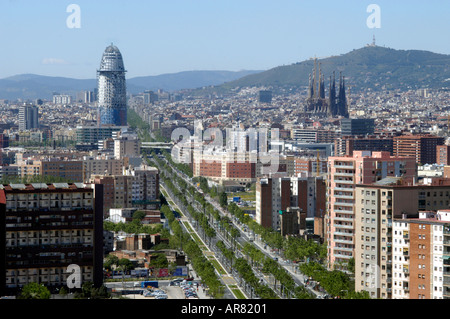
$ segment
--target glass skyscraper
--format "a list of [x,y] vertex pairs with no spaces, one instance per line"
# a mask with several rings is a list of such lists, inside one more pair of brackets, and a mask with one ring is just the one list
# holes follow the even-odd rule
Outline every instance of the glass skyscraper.
[[122,56],[118,48],[112,44],[106,48],[102,57],[100,68],[97,72],[98,84],[98,111],[99,109],[98,119],[100,126],[104,125],[127,126],[127,111],[125,70]]

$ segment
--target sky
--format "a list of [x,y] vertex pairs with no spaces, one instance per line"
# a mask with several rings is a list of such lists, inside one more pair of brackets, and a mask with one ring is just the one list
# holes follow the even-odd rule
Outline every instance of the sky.
[[[377,45],[403,50],[414,49],[450,54],[450,0],[421,1],[411,0],[341,0],[133,0],[0,0],[0,78],[26,73],[94,80],[104,49],[113,42],[122,53],[127,71],[127,78],[195,70],[267,70],[271,68],[303,61],[315,57],[319,58],[346,53],[370,43],[375,34]],[[377,5],[377,10],[367,10],[371,4]],[[76,5],[76,10],[72,10],[72,5]]]

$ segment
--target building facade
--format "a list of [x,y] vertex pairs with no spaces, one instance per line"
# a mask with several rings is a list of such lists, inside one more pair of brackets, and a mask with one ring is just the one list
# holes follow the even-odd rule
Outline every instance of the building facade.
[[122,56],[118,48],[112,44],[105,49],[98,72],[98,105],[99,111],[98,120],[100,126],[104,125],[127,126],[127,110],[125,70]]
[[407,135],[395,136],[394,139],[394,156],[406,157],[406,156],[415,158],[416,162],[422,164],[433,164],[437,163],[436,151],[437,145],[444,145],[444,137],[440,137],[429,134],[405,134]]
[[354,251],[355,221],[355,186],[359,184],[370,184],[388,177],[401,177],[406,181],[412,183],[416,180],[417,172],[417,166],[414,158],[403,157],[393,157],[387,152],[375,152],[355,151],[352,156],[334,157],[329,157],[328,164],[328,204],[326,217],[328,254],[328,266],[331,267],[337,263],[346,263],[353,257]]
[[23,131],[40,128],[39,127],[39,116],[38,107],[33,105],[23,104],[19,109],[19,131]]
[[326,185],[325,180],[321,177],[269,177],[267,178],[259,178],[256,184],[256,207],[255,218],[258,223],[264,227],[276,230],[281,230],[281,215],[290,208],[291,212],[295,211],[307,218],[323,218],[326,208]]
[[0,218],[2,226],[0,230],[0,242],[3,252],[0,256],[2,260],[0,264],[0,283],[1,295],[13,294],[25,285],[34,282],[45,285],[51,290],[67,286],[67,278],[72,272],[68,272],[68,265],[75,265],[80,267],[81,283],[88,281],[93,282],[95,287],[101,286],[103,279],[103,249],[102,188],[100,184],[93,188],[80,184],[56,183],[52,184],[20,184],[2,185],[0,191],[1,211]]
[[417,218],[395,219],[393,225],[394,250],[392,263],[393,273],[393,299],[450,299],[450,282],[448,279],[450,275],[450,250],[448,245],[450,240],[450,210],[443,210],[435,212],[424,212]]

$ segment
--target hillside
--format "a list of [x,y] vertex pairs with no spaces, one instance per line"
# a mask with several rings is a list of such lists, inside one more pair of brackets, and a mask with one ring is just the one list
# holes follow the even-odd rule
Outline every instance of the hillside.
[[[329,78],[335,70],[337,80],[340,72],[346,77],[346,81],[355,91],[369,89],[378,90],[383,88],[388,89],[398,89],[403,90],[411,88],[439,88],[449,86],[450,72],[450,55],[439,54],[426,51],[414,50],[398,50],[376,46],[358,49],[342,55],[330,57],[318,60],[321,64],[327,87],[329,83]],[[314,66],[314,59],[285,66],[276,67],[266,71],[246,76],[237,80],[228,82],[215,88],[219,91],[223,91],[238,87],[250,87],[254,86],[306,88],[309,80],[309,76]]]

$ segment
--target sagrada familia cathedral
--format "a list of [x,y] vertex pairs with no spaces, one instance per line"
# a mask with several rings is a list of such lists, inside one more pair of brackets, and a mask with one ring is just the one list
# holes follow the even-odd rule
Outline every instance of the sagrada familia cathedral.
[[313,74],[309,76],[309,82],[308,95],[304,109],[305,113],[318,116],[329,117],[337,117],[339,116],[347,118],[349,116],[346,96],[345,83],[345,76],[344,78],[340,72],[338,95],[336,95],[336,87],[335,72],[333,72],[333,77],[330,76],[330,83],[329,87],[328,98],[325,97],[325,91],[324,76],[321,71],[320,62],[319,65],[319,72],[317,77],[317,61],[315,58]]

